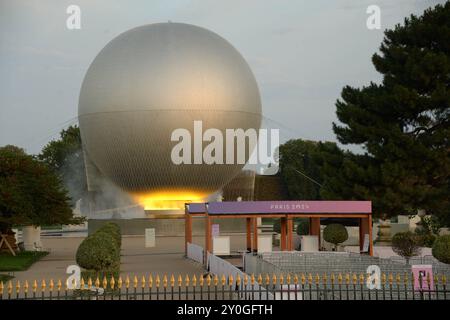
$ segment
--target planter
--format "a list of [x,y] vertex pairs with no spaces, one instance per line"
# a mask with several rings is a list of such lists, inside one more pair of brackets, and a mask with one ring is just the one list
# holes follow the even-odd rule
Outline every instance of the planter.
[[39,251],[42,247],[41,241],[40,239],[41,227],[39,226],[24,226],[22,229],[22,239],[25,251]]
[[391,243],[391,227],[387,220],[382,220],[379,225],[378,228],[379,228],[377,240],[376,241],[377,245],[384,246],[389,246]]

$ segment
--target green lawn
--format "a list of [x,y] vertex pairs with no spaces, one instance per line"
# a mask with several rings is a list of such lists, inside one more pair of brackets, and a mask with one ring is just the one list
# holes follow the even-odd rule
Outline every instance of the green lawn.
[[48,254],[48,252],[41,252],[23,251],[25,252],[20,252],[15,256],[5,253],[0,253],[0,271],[23,271],[28,269],[32,264]]
[[0,282],[3,282],[4,283],[13,278],[13,277],[8,275],[2,274],[0,274]]

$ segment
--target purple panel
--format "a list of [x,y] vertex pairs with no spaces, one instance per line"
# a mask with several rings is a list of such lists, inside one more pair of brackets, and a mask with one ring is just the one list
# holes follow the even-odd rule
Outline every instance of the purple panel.
[[190,203],[188,204],[187,205],[189,214],[190,213],[205,213],[206,211],[206,204],[204,203]]
[[241,202],[212,202],[208,204],[208,213],[213,214],[251,214],[290,213],[367,213],[371,213],[371,201],[245,201]]

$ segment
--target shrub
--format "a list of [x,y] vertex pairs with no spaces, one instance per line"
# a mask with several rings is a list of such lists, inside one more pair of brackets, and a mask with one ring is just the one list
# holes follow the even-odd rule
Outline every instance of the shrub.
[[280,219],[276,219],[273,224],[273,232],[277,233],[277,234],[281,233],[281,223]]
[[439,261],[446,264],[450,264],[450,235],[442,235],[444,236],[439,236],[434,243],[432,249],[432,255]]
[[309,233],[309,219],[300,219],[300,220],[297,226],[296,231],[297,235],[308,235]]
[[105,232],[113,236],[119,249],[121,248],[121,243],[122,241],[120,228],[116,223],[108,222],[96,231],[96,233],[103,232]]
[[336,248],[338,244],[345,242],[348,238],[348,233],[345,227],[341,224],[330,224],[325,227],[323,234],[324,240],[335,245]]
[[433,245],[437,237],[436,235],[432,234],[429,233],[429,234],[416,235],[420,246],[431,248]]
[[117,239],[112,235],[103,230],[104,231],[99,231],[91,235],[84,239],[78,248],[76,255],[76,261],[79,266],[85,269],[100,271],[113,270],[120,267],[120,247],[117,246]]
[[392,239],[392,247],[393,251],[402,257],[408,262],[411,257],[419,255],[421,251],[420,244],[420,238],[412,233],[413,232],[403,232],[395,234]]

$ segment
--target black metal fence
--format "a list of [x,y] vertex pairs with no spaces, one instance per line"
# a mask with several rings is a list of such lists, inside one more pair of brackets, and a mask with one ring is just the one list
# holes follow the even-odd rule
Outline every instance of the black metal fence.
[[264,274],[236,277],[222,275],[176,276],[156,276],[142,277],[139,281],[136,276],[131,279],[128,275],[123,281],[121,277],[99,280],[81,279],[79,283],[64,283],[60,280],[56,281],[33,281],[32,283],[16,281],[0,282],[0,299],[57,300],[75,299],[88,300],[450,300],[450,291],[447,287],[447,275],[435,275],[424,278],[414,279],[413,274],[381,274],[381,278],[375,278],[368,274],[347,273],[315,275],[311,274]]

